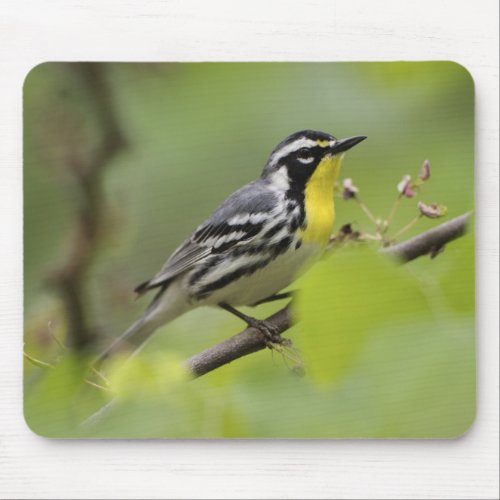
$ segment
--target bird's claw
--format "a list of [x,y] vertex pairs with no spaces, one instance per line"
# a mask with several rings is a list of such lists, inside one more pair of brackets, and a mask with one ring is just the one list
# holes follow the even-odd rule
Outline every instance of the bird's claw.
[[270,348],[277,344],[282,345],[286,340],[282,338],[279,328],[270,322],[265,320],[261,320],[253,319],[249,324],[249,326],[254,328],[261,332],[265,337],[266,346]]

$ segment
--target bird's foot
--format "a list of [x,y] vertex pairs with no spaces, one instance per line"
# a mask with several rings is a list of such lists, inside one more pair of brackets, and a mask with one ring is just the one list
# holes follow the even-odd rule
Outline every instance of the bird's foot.
[[282,345],[287,341],[281,335],[280,329],[272,323],[265,320],[261,320],[249,317],[247,321],[248,326],[254,328],[260,332],[265,336],[266,342],[267,347],[272,348],[276,345]]
[[281,337],[281,332],[279,328],[267,320],[260,320],[247,315],[239,311],[227,303],[220,303],[219,306],[234,315],[245,321],[247,325],[259,331],[264,335],[267,347],[274,348],[278,345],[282,346],[284,345],[288,345],[289,341]]

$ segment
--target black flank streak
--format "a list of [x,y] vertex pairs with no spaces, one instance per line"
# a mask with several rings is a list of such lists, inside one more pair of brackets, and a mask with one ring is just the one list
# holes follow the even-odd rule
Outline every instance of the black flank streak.
[[189,285],[192,286],[210,271],[214,266],[218,264],[223,260],[224,256],[220,255],[211,257],[205,262],[204,266],[192,273],[189,278]]
[[263,234],[263,238],[265,239],[269,239],[279,232],[279,231],[285,227],[286,223],[286,221],[282,221],[277,223],[269,229]]
[[234,249],[229,253],[228,258],[239,257],[243,255],[253,255],[265,252],[268,246],[268,242],[264,242],[258,245],[251,245],[243,247],[239,247]]
[[294,234],[300,226],[300,217],[295,217],[289,222],[288,226],[291,233]]
[[196,299],[201,299],[205,297],[211,293],[246,275],[251,275],[256,271],[268,265],[268,263],[273,259],[269,258],[248,266],[243,267],[225,275],[219,279],[213,282],[208,284],[200,289],[196,295]]
[[301,229],[305,228],[305,204],[304,192],[303,188],[298,188],[293,186],[286,192],[286,197],[288,200],[287,205],[288,207],[292,206],[291,210],[298,206],[299,208],[298,222]]
[[293,238],[292,236],[289,236],[284,238],[269,250],[273,251],[272,252],[273,257],[275,258],[279,255],[286,252],[290,246],[292,242]]
[[[196,300],[203,299],[213,292],[228,285],[244,276],[253,274],[256,271],[265,267],[280,255],[286,252],[290,247],[293,241],[293,236],[287,236],[279,241],[276,245],[269,247],[264,244],[241,248],[234,249],[223,256],[221,254],[218,263],[225,259],[230,259],[246,255],[253,255],[259,253],[264,253],[269,256],[256,263],[242,267],[223,276],[217,280],[202,286],[195,295]],[[190,285],[194,285],[201,278],[206,275],[215,263],[211,261],[189,278]]]

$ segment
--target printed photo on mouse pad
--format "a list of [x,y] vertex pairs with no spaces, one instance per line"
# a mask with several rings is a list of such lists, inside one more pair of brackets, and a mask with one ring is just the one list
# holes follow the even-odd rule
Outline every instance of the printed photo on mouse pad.
[[468,431],[475,417],[474,130],[474,85],[468,70],[453,62],[309,63],[46,63],[34,67],[25,78],[24,90],[24,416],[31,431],[49,438],[456,438]]

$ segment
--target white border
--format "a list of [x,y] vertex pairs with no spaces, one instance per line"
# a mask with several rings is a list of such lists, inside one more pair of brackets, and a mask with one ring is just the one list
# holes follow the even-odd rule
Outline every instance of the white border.
[[[498,487],[498,143],[498,1],[421,0],[414,2],[391,0],[305,0],[189,1],[75,0],[7,1],[0,5],[0,182],[0,274],[0,498],[205,498],[209,497],[336,498],[498,498]],[[465,437],[450,441],[233,441],[95,442],[49,441],[33,435],[25,426],[22,415],[21,364],[22,299],[22,205],[21,88],[24,76],[33,65],[48,60],[194,61],[199,60],[426,60],[455,60],[470,69],[476,84],[477,126],[476,147],[479,394],[477,421]]]

